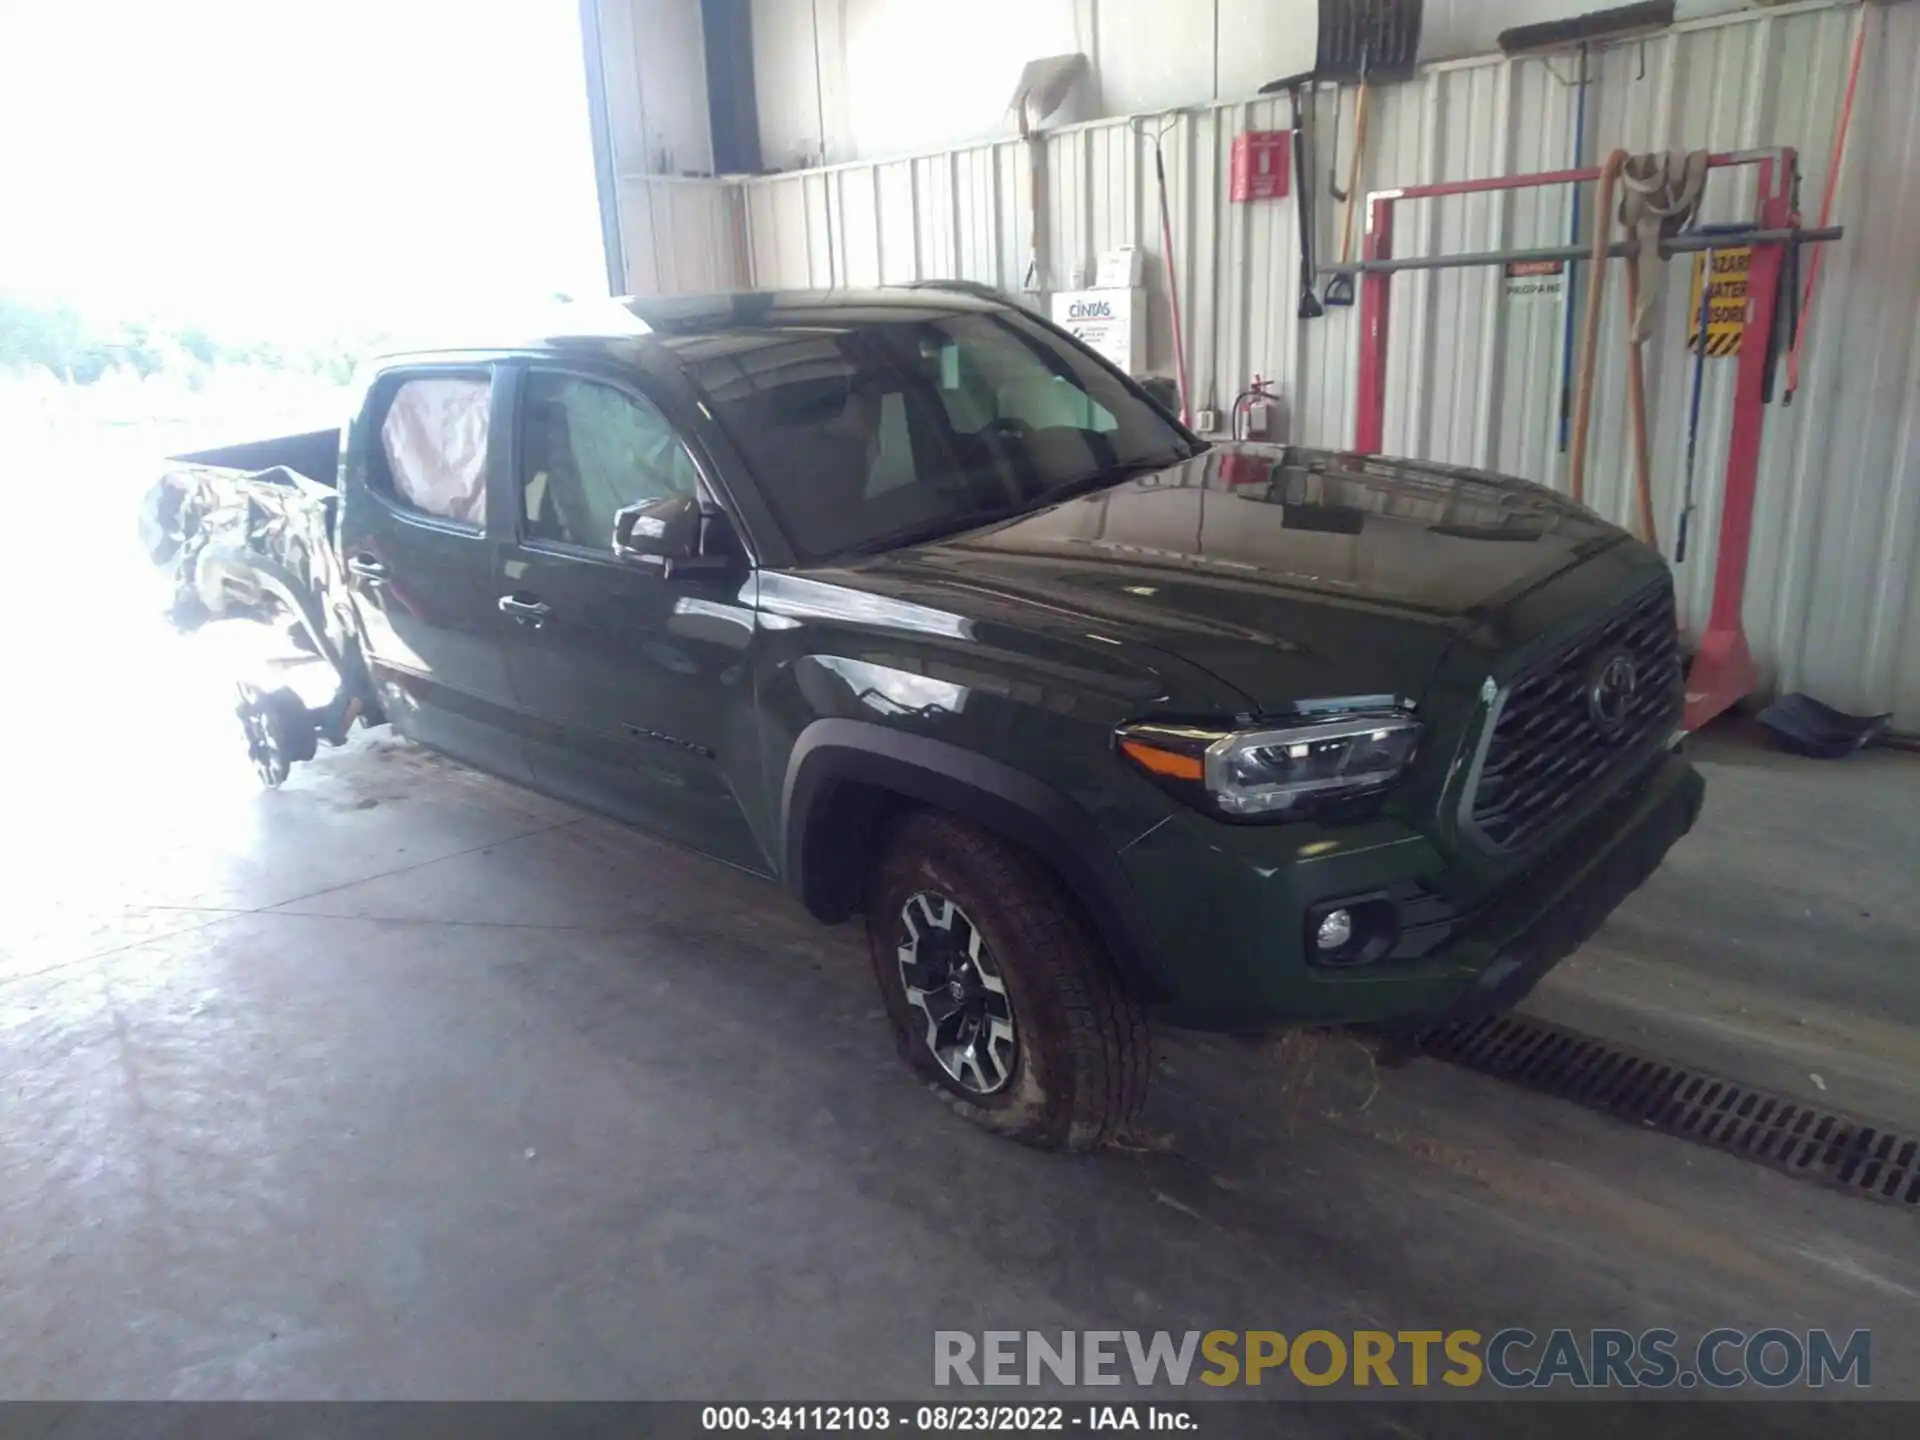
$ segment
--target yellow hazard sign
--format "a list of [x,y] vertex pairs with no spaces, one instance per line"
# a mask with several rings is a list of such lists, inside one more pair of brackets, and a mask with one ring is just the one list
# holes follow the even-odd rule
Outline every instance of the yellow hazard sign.
[[1687,349],[1698,354],[1701,346],[1702,291],[1709,257],[1712,265],[1711,288],[1707,301],[1705,352],[1708,357],[1737,356],[1747,316],[1748,280],[1752,254],[1751,246],[1735,246],[1694,255],[1687,333]]

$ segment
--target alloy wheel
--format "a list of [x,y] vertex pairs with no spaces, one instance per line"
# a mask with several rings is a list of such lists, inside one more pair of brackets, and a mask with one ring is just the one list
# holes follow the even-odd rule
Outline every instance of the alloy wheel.
[[924,889],[910,896],[902,906],[898,961],[906,999],[925,1019],[927,1048],[948,1076],[967,1091],[981,1096],[996,1094],[1011,1082],[1018,1058],[1018,1037],[1010,999],[991,953],[975,923],[952,899]]
[[279,786],[288,776],[291,766],[289,749],[275,721],[268,698],[256,689],[242,684],[236,712],[245,733],[251,763],[262,784],[270,788]]

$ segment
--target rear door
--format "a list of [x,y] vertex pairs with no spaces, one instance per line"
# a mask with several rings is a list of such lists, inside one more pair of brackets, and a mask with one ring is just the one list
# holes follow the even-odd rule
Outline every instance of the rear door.
[[509,670],[526,726],[531,764],[541,787],[742,867],[763,872],[771,868],[749,825],[742,797],[758,793],[760,780],[749,651],[755,633],[747,567],[721,577],[665,577],[659,565],[615,556],[612,545],[615,511],[640,501],[692,495],[707,483],[688,445],[654,399],[628,376],[594,375],[530,361],[516,376],[518,428],[514,467],[514,540],[505,548],[501,595]]
[[530,776],[525,750],[515,732],[515,706],[501,636],[504,621],[497,606],[497,538],[488,534],[502,506],[491,492],[506,492],[508,417],[500,416],[494,366],[484,365],[399,367],[378,378],[350,434],[338,545],[361,622],[363,641],[385,709],[400,732],[486,770],[523,780]]

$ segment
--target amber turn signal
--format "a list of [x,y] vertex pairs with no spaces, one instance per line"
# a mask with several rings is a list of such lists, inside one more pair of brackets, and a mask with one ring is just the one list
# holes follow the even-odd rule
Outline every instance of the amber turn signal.
[[1201,757],[1150,746],[1137,740],[1122,740],[1119,747],[1127,756],[1148,771],[1173,778],[1198,782],[1203,779],[1203,762]]

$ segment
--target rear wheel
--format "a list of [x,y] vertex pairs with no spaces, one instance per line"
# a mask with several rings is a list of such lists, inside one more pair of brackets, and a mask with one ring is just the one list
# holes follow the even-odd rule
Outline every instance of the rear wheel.
[[875,974],[903,1057],[954,1110],[985,1128],[1043,1148],[1086,1150],[1117,1138],[1133,1120],[1145,1098],[1150,1060],[1147,1024],[1139,1007],[1126,995],[1080,913],[1048,872],[1034,858],[951,816],[919,811],[899,825],[869,885],[866,921]]
[[252,684],[239,684],[236,711],[248,745],[249,759],[262,784],[270,788],[278,787],[287,777],[294,762],[312,759],[316,752],[315,731],[311,713],[293,690],[284,687],[267,692]]

